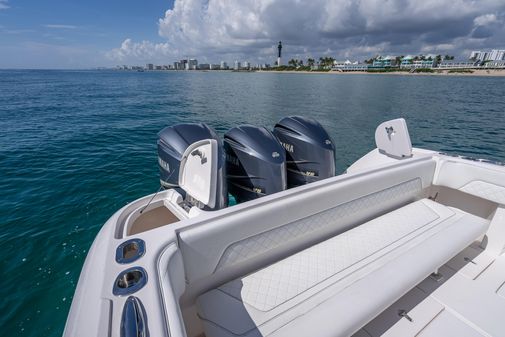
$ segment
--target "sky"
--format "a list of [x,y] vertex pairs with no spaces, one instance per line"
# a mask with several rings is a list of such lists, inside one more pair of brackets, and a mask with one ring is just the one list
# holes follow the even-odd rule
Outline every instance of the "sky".
[[279,40],[283,41],[283,57],[303,59],[330,56],[339,59],[362,60],[376,55],[449,54],[461,59],[468,57],[470,50],[491,49],[505,49],[505,0],[259,0],[18,0],[0,0],[0,68],[85,68],[126,64],[142,66],[146,63],[169,64],[178,59],[191,57],[203,62],[217,63],[222,60],[230,62],[234,60],[273,64],[276,57],[276,45]]

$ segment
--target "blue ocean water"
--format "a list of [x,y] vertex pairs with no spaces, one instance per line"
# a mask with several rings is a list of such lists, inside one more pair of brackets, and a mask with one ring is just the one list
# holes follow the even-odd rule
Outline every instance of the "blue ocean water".
[[337,148],[337,169],[340,173],[349,165],[374,147],[374,129],[381,121],[398,117],[406,117],[414,146],[484,158],[505,161],[505,78],[485,77],[303,74],[188,72],[44,71],[0,71],[0,238],[2,245],[0,252],[0,324],[3,334],[10,336],[61,336],[83,260],[95,236],[104,222],[118,209],[128,202],[158,190],[156,145],[157,132],[167,125],[182,122],[206,122],[221,134],[237,124],[248,123],[270,127],[286,115],[305,115],[318,119],[332,136]]

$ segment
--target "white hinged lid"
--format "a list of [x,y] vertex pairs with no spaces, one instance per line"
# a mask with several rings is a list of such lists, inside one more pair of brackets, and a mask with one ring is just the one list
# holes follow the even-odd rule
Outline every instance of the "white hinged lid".
[[214,207],[216,200],[217,176],[218,144],[216,140],[212,139],[205,139],[191,144],[185,151],[181,160],[179,174],[179,186],[190,196],[200,202],[210,207]]
[[406,122],[402,117],[398,119],[391,120],[383,123],[378,126],[375,133],[375,139],[377,147],[380,152],[392,157],[399,158],[412,157],[412,146]]

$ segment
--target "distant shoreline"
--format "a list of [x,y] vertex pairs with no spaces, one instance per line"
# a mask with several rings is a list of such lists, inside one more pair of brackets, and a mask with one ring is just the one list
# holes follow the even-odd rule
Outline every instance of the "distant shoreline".
[[453,72],[451,73],[447,70],[436,70],[432,73],[413,73],[396,71],[388,72],[372,72],[360,71],[350,72],[328,71],[295,71],[291,70],[281,71],[276,70],[260,71],[255,71],[258,73],[290,73],[313,74],[349,75],[383,75],[406,76],[475,76],[500,77],[505,77],[505,69],[491,69],[487,70],[481,69],[472,69],[472,72]]

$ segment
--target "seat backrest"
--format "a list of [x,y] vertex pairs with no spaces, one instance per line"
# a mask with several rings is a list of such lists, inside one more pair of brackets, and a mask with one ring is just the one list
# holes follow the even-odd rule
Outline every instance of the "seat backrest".
[[505,205],[505,167],[497,165],[483,163],[479,162],[475,163],[456,158],[442,159],[439,162],[433,184],[448,187],[454,189],[500,204]]
[[286,191],[236,206],[225,216],[214,219],[180,231],[178,235],[183,258],[188,286],[196,283],[198,288],[204,290],[230,279],[247,273],[351,228],[370,219],[414,200],[420,196],[423,189],[431,185],[436,163],[430,158],[420,158],[407,161],[367,173],[346,174]]

